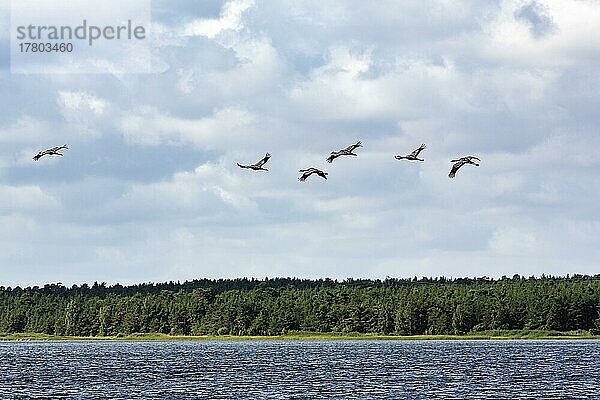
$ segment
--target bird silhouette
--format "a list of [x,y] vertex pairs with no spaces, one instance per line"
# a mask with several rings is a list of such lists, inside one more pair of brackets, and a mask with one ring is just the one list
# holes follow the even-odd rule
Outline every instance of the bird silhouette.
[[418,158],[419,154],[426,148],[426,144],[422,144],[419,148],[416,149],[411,153],[405,156],[396,155],[394,159],[400,160],[404,159],[412,161],[424,161],[424,159],[422,159]]
[[478,157],[472,156],[467,156],[452,160],[450,161],[455,163],[452,167],[450,172],[449,175],[450,178],[454,178],[456,174],[456,173],[463,165],[470,164],[477,166],[481,165],[480,164],[473,161],[474,160],[478,160],[480,163],[481,161]]
[[271,157],[271,153],[266,153],[265,157],[259,161],[253,164],[245,165],[238,163],[237,164],[240,168],[251,169],[257,171],[268,171],[268,169],[262,167],[268,162],[268,161]]
[[67,145],[66,144],[61,146],[56,146],[46,150],[38,152],[33,158],[34,161],[38,161],[41,157],[48,155],[52,155],[61,156],[62,158],[63,154],[58,152],[63,149],[68,149]]
[[353,153],[353,151],[360,147],[362,147],[362,143],[360,141],[355,144],[351,145],[344,149],[330,153],[330,156],[325,160],[330,163],[331,163],[337,158],[341,156],[357,156],[357,154]]
[[299,178],[300,181],[304,181],[310,176],[313,174],[316,174],[326,180],[327,180],[327,175],[329,174],[321,170],[314,168],[310,167],[312,168],[298,170],[303,173]]

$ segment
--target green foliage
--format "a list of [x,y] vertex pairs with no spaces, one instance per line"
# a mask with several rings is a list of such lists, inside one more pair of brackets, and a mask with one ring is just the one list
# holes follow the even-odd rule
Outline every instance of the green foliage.
[[446,335],[477,334],[494,331],[588,331],[600,335],[600,276],[576,276],[568,278],[522,278],[517,275],[511,279],[491,280],[487,278],[449,280],[444,278],[413,280],[348,280],[341,282],[326,280],[273,279],[200,280],[182,283],[147,284],[125,287],[118,285],[110,287],[100,284],[65,287],[59,284],[24,289],[0,287],[0,332],[7,334],[29,333],[91,337],[126,337],[132,334],[270,336],[300,332],[333,333],[345,334],[352,333],[387,335]]

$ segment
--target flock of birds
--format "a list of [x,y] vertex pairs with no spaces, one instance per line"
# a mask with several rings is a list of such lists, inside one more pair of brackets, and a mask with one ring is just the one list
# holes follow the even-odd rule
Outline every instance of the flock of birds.
[[[337,158],[343,156],[358,156],[354,151],[363,146],[360,141],[340,150],[331,152],[326,159],[327,163],[331,163]],[[478,157],[472,156],[464,156],[450,161],[454,163],[448,176],[454,178],[458,170],[463,166],[468,164],[477,166],[481,165],[473,160],[481,161]],[[249,169],[256,171],[269,171],[263,166],[268,162],[271,157],[271,153],[266,153],[265,157],[253,164],[245,164],[236,163],[240,168]],[[61,146],[57,146],[38,152],[32,159],[36,161],[45,156],[64,156],[60,151],[68,148],[66,144]],[[326,180],[328,173],[316,168],[313,167],[299,170],[302,174],[298,179],[303,182],[309,177],[314,174]],[[426,161],[418,156],[426,148],[426,144],[422,144],[410,154],[404,156],[396,155],[394,158],[398,160],[419,161]]]
[[[454,163],[448,176],[451,178],[455,177],[457,171],[463,166],[469,164],[477,166],[481,165],[474,160],[481,162],[480,158],[473,156],[464,156],[450,161]],[[359,155],[353,152],[360,147],[362,147],[362,142],[358,142],[338,151],[331,152],[326,161],[331,164],[336,158],[343,156],[357,156]],[[269,171],[263,166],[268,162],[271,157],[271,153],[266,153],[265,157],[253,164],[247,164],[245,165],[238,163],[237,164],[240,168],[249,169],[256,171]],[[398,160],[421,161],[426,161],[418,156],[426,148],[426,144],[422,144],[411,153],[405,156],[397,155],[394,158]],[[326,180],[328,173],[316,168],[313,167],[299,170],[302,174],[299,178],[300,181],[304,181],[313,174],[315,174]]]

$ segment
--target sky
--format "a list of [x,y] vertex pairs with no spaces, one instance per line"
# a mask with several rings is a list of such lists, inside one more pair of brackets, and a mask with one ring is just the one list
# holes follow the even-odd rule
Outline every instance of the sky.
[[[0,0],[0,285],[39,285],[51,282],[69,284],[85,282],[129,283],[229,277],[375,278],[425,276],[483,276],[599,274],[600,200],[600,5],[596,0],[500,1],[225,0],[156,0],[152,2],[151,50],[153,74],[10,74],[10,1]],[[483,159],[480,167],[466,166],[449,180],[450,159],[471,154]],[[358,157],[341,157],[332,164],[324,162],[329,153],[362,140]],[[39,150],[64,143],[70,145],[64,156],[33,161],[31,157]],[[253,163],[267,152],[273,154],[265,173],[239,169],[235,162]],[[407,153],[426,142],[423,163],[394,160],[394,155]],[[313,166],[329,172],[328,181],[315,177],[299,183],[299,169]]]

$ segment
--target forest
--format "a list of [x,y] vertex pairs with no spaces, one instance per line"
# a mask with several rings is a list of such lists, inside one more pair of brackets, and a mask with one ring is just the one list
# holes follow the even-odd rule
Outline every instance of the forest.
[[312,332],[367,333],[391,335],[459,335],[490,330],[515,330],[519,329],[565,331],[583,330],[600,335],[600,276],[534,277],[527,278],[516,275],[511,278],[439,278],[367,280],[350,279],[338,281],[328,279],[314,280],[290,278],[196,280],[183,282],[151,283],[128,286],[99,284],[66,287],[59,283],[27,288],[0,286],[0,333],[39,333],[64,336],[115,336],[139,333],[158,333],[176,335],[279,335],[294,332]]

